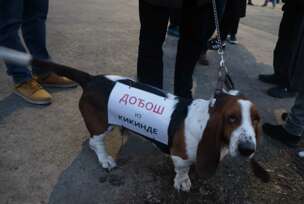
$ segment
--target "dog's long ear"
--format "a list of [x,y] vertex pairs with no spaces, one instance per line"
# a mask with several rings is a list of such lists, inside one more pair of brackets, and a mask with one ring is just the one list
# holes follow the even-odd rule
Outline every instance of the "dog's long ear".
[[251,116],[253,120],[253,125],[255,133],[256,138],[256,142],[259,143],[261,140],[262,135],[261,118],[259,114],[255,105],[253,107],[252,105],[251,112]]
[[197,171],[200,177],[204,178],[208,178],[212,176],[215,172],[217,167],[220,160],[221,143],[220,142],[221,135],[223,134],[223,120],[221,116],[217,113],[213,113],[207,124],[207,125],[203,134],[203,136],[198,146],[196,164]]

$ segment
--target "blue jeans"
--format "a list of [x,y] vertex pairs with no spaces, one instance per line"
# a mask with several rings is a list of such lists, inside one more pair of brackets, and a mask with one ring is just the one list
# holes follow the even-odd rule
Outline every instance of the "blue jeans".
[[[48,0],[0,0],[0,46],[4,46],[10,48],[25,52],[25,49],[21,41],[20,36],[18,32],[21,28],[21,34],[23,38],[25,44],[31,54],[35,57],[43,59],[48,59],[49,55],[46,46],[46,21],[48,10]],[[15,83],[21,83],[26,81],[32,78],[32,73],[27,67],[6,63],[7,71],[8,75],[12,76]],[[37,67],[32,67],[33,74],[38,75],[44,75],[48,74],[44,70]]]

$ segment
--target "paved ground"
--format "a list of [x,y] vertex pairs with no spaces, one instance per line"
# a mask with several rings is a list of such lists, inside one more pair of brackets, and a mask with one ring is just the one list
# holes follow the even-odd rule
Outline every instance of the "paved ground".
[[[0,203],[10,204],[25,203],[31,204],[46,203],[84,204],[111,203],[280,203],[303,203],[304,184],[303,179],[303,164],[292,157],[292,151],[265,137],[257,157],[272,174],[272,181],[268,184],[263,184],[253,177],[246,163],[234,165],[235,161],[228,160],[222,164],[216,176],[208,181],[200,181],[192,171],[193,188],[190,193],[176,193],[172,187],[173,170],[169,159],[161,154],[148,143],[131,136],[118,158],[119,168],[109,173],[103,170],[97,162],[96,157],[87,147],[88,133],[80,116],[77,105],[81,92],[80,88],[63,91],[54,89],[50,90],[54,98],[54,104],[46,107],[29,105],[11,93],[11,83],[5,72],[4,65],[0,65]],[[51,1],[48,25],[48,47],[55,61],[74,66],[93,74],[104,73],[135,76],[139,24],[138,19],[137,1],[109,0],[91,0],[57,1]],[[249,7],[247,18],[242,20],[238,37],[241,44],[237,46],[227,46],[227,62],[238,88],[256,102],[264,121],[275,121],[274,109],[286,109],[292,104],[292,100],[278,100],[267,97],[264,92],[269,86],[256,81],[258,73],[272,73],[272,55],[281,14],[280,9]],[[217,58],[214,52],[208,52],[211,63],[210,67],[197,66],[195,73],[195,97],[209,98],[213,90],[216,76]],[[177,39],[169,38],[164,46],[166,70],[166,89],[171,91],[172,71],[172,60]]]

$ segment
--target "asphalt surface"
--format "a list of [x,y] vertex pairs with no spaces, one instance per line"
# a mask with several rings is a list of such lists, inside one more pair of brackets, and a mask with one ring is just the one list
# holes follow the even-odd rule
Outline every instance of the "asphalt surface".
[[[265,137],[256,158],[272,173],[272,181],[268,184],[263,184],[252,176],[246,164],[233,165],[236,161],[229,160],[220,167],[216,176],[209,181],[200,181],[192,171],[191,175],[193,183],[192,191],[187,194],[174,192],[172,181],[174,174],[171,162],[149,143],[131,135],[118,157],[119,168],[109,173],[103,170],[97,161],[95,154],[89,150],[87,142],[89,135],[78,110],[78,102],[81,92],[80,88],[64,90],[50,89],[55,102],[49,106],[36,106],[28,104],[12,93],[12,82],[6,74],[4,64],[0,63],[0,203],[10,204],[63,203],[67,204],[130,203],[303,203],[304,188],[301,161],[294,161],[292,151]],[[50,10],[48,22],[48,47],[54,61],[69,65],[94,74],[116,74],[133,77],[136,75],[136,62],[139,30],[138,7],[136,0],[129,1],[91,0],[57,1],[50,1]],[[257,7],[248,7],[247,17],[242,20],[238,35],[239,45],[228,45],[226,52],[227,64],[238,88],[256,103],[264,121],[276,122],[275,110],[288,109],[292,103],[292,99],[277,100],[265,95],[265,91],[271,86],[262,83],[257,80],[258,73],[272,73],[272,54],[282,13],[279,9]],[[213,92],[217,75],[218,58],[215,52],[209,51],[208,56],[211,62],[209,67],[197,65],[194,76],[195,82],[194,95],[198,98],[209,98]],[[165,81],[165,90],[172,91],[173,68],[177,38],[168,37],[164,45]]]

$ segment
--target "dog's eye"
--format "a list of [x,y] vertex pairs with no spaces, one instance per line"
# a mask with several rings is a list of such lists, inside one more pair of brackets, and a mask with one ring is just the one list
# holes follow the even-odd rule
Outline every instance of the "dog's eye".
[[229,116],[228,117],[228,122],[231,124],[233,124],[237,122],[238,120],[237,116],[235,115],[231,115]]

